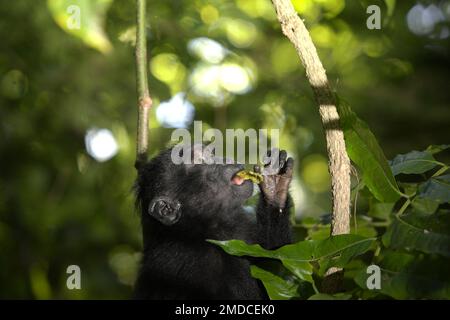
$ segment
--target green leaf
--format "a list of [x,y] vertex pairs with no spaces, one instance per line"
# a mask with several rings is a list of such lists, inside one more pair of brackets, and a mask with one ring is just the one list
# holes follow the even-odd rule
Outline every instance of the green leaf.
[[386,203],[380,202],[373,197],[369,197],[369,208],[368,215],[375,218],[383,220],[387,220],[392,212],[394,208],[395,203]]
[[[365,240],[372,239],[371,241],[353,241],[347,245],[344,245],[342,240],[337,236],[331,237],[327,240],[322,241],[317,247],[316,251],[318,255],[324,257],[321,259],[319,275],[323,275],[330,267],[338,267],[343,268],[355,257],[369,250],[375,238],[366,238],[355,235],[351,235]],[[339,251],[339,254],[330,254],[330,252],[336,252]]]
[[308,300],[348,300],[352,297],[351,296],[350,294],[341,293],[333,295],[321,293],[317,293],[308,298]]
[[401,249],[401,248],[418,250],[426,253],[430,253],[441,254],[439,255],[450,257],[450,236],[434,232],[426,229],[420,228],[420,226],[416,226],[409,222],[397,216],[382,238],[383,244],[387,247],[395,249]]
[[422,151],[412,151],[406,154],[402,154],[398,155],[389,163],[392,169],[393,175],[404,174],[420,174],[428,171],[434,168],[439,164],[432,155],[431,153]]
[[[390,296],[396,299],[450,299],[450,283],[444,283],[440,280],[429,277],[403,272],[392,272],[382,269],[381,272],[381,287],[378,291],[383,294]],[[357,284],[363,289],[367,289],[366,281],[369,276],[366,272],[366,270],[361,270],[354,279]]]
[[413,254],[405,252],[386,249],[386,250],[382,251],[381,255],[380,266],[393,272],[400,272],[407,269],[418,257]]
[[343,129],[346,143],[346,149],[351,160],[359,167],[362,172],[362,179],[375,197],[382,202],[394,202],[398,200],[401,194],[391,170],[382,150],[379,145],[375,137],[366,124],[361,120],[357,116],[345,102],[339,100],[339,111],[341,120],[341,124]]
[[300,279],[306,281],[313,283],[311,275],[312,268],[309,262],[320,262],[323,271],[333,266],[340,267],[344,267],[352,258],[365,252],[369,249],[375,238],[366,238],[356,235],[348,234],[334,236],[324,240],[311,240],[298,242],[294,244],[287,245],[275,250],[269,250],[263,249],[259,244],[249,245],[240,240],[219,241],[215,240],[207,240],[210,242],[219,246],[230,255],[242,256],[263,257],[281,260],[284,266]]
[[421,198],[429,199],[434,200],[440,203],[450,203],[450,175],[443,175],[445,176],[440,176],[432,178],[427,181],[419,186],[418,195]]
[[[364,252],[368,249],[375,239],[373,238],[365,238],[357,235],[345,234],[330,237],[324,240],[312,240],[302,241],[292,244],[287,245],[275,250],[269,250],[263,249],[260,245],[256,244],[250,245],[240,240],[229,240],[225,241],[211,240],[206,241],[220,246],[223,250],[229,254],[239,256],[245,256],[262,257],[283,260],[292,260],[300,262],[311,262],[326,258],[337,256],[343,254],[345,250],[346,255],[360,254]],[[364,251],[360,251],[364,248]]]
[[450,278],[448,274],[448,258],[437,257],[421,256],[400,252],[386,250],[382,255],[382,260],[378,263],[381,273],[381,285],[379,290],[368,290],[366,282],[370,274],[367,274],[366,268],[361,269],[355,274],[354,279],[357,284],[362,288],[374,293],[376,292],[398,299],[450,299]]
[[271,300],[286,300],[299,297],[298,290],[299,284],[294,281],[288,281],[270,272],[256,266],[252,265],[250,268],[251,274],[254,278],[261,280]]
[[415,197],[411,202],[411,206],[417,211],[423,213],[429,214],[433,214],[437,209],[439,205],[439,201],[428,199],[424,199],[419,197]]
[[441,145],[430,145],[425,151],[431,154],[436,154],[440,152],[444,151],[449,148],[450,148],[450,144],[445,144]]
[[330,236],[330,232],[331,226],[330,224],[325,225],[321,224],[317,224],[315,228],[308,229],[308,239],[315,240],[322,240],[326,239]]
[[284,259],[286,260],[282,260],[283,265],[296,276],[300,279],[304,281],[306,281],[314,285],[314,281],[312,277],[313,269],[311,264],[307,262],[299,262],[299,261]]
[[375,228],[371,225],[371,221],[362,221],[358,218],[357,226],[356,230],[352,224],[352,228],[351,232],[352,234],[356,234],[367,238],[373,238],[377,236],[378,234]]
[[105,33],[103,27],[107,11],[113,0],[47,0],[47,5],[53,18],[60,27],[66,32],[82,40],[85,44],[98,50],[103,53],[108,52],[113,48]]

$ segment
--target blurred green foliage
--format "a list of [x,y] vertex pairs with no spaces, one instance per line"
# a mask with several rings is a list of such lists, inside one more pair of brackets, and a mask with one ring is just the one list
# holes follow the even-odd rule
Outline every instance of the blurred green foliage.
[[[136,106],[134,57],[135,7],[133,1],[55,0],[41,1],[18,0],[2,2],[0,26],[0,270],[0,298],[129,298],[141,247],[139,220],[133,209],[133,195]],[[282,33],[269,0],[174,0],[158,1],[148,0],[149,55],[152,59],[149,65],[150,88],[155,107],[151,112],[150,149],[152,156],[169,143],[171,130],[160,125],[155,115],[158,104],[181,91],[187,92],[187,98],[195,107],[195,119],[204,121],[205,125],[221,128],[281,128],[281,143],[297,160],[296,176],[292,188],[298,220],[304,225],[310,222],[312,228],[300,228],[305,237],[321,239],[328,233],[327,225],[317,224],[314,217],[330,212],[330,197],[324,140],[316,105],[296,52]],[[448,82],[450,58],[448,38],[418,36],[410,32],[405,18],[414,3],[405,1],[293,0],[293,4],[306,22],[334,88],[370,126],[388,159],[411,150],[423,150],[430,144],[448,144],[450,117]],[[92,128],[106,128],[111,131],[119,147],[117,155],[108,161],[98,162],[86,152],[85,133]],[[207,61],[189,47],[189,40],[205,36],[220,43],[227,51],[221,63]],[[380,218],[386,224],[389,204],[377,202],[364,187],[367,196],[358,200],[358,209]],[[366,25],[366,7],[376,3],[382,10],[383,26],[382,30],[367,30]],[[82,290],[68,290],[66,268],[72,264],[80,265],[82,274]],[[72,4],[80,7],[80,29],[70,27],[65,19],[74,15],[67,8]],[[441,196],[437,187],[442,182],[433,180],[419,187],[419,194]],[[219,70],[223,76],[208,82],[196,81],[205,70]],[[358,226],[362,236],[372,237],[378,234],[359,217]],[[410,207],[427,211],[438,206],[418,198]],[[399,268],[398,260],[388,256],[380,258],[391,268]],[[230,75],[239,75],[245,83],[236,84],[229,80]],[[417,192],[406,180],[399,188]],[[439,154],[439,161],[448,163],[449,156],[446,152]],[[422,226],[424,221],[416,219],[409,224]],[[400,291],[390,296],[403,297],[404,291]],[[437,256],[435,266],[441,266],[441,258]],[[411,262],[408,269],[418,268]]]

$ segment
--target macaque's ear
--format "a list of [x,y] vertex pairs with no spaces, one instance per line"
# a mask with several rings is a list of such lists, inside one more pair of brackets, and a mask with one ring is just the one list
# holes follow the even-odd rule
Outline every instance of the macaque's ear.
[[180,202],[176,200],[169,197],[161,196],[159,197],[155,197],[152,201],[149,206],[148,213],[163,224],[169,226],[174,224],[180,219],[181,215],[181,206]]

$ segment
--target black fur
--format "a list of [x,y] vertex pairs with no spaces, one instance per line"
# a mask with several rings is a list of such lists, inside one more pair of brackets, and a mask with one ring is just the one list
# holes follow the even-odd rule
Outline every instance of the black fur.
[[[243,210],[242,206],[253,190],[253,185],[249,180],[240,186],[230,184],[234,174],[243,168],[241,165],[174,165],[171,160],[171,149],[163,152],[148,163],[140,170],[136,185],[137,204],[140,208],[144,243],[142,264],[135,287],[135,298],[140,299],[263,299],[268,297],[260,282],[251,277],[249,270],[249,259],[231,256],[218,247],[205,241],[205,239],[215,239],[219,240],[240,239],[250,243],[258,243],[269,249],[281,246],[291,242],[291,236],[288,209],[287,204],[280,214],[280,208],[272,206],[261,195],[255,216]],[[155,206],[154,199],[171,199],[180,205],[179,220],[169,225],[161,222],[149,213]]]

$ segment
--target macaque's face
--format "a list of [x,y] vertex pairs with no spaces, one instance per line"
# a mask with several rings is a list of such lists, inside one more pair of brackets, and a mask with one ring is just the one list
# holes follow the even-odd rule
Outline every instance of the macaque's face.
[[244,165],[234,164],[195,164],[188,167],[186,171],[186,187],[190,186],[192,192],[197,192],[199,203],[204,201],[225,207],[232,206],[241,205],[253,194],[253,183],[249,180],[245,180],[236,176],[236,174],[244,169]]

